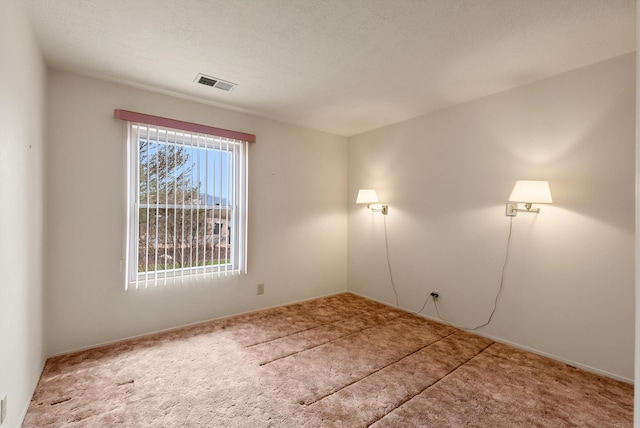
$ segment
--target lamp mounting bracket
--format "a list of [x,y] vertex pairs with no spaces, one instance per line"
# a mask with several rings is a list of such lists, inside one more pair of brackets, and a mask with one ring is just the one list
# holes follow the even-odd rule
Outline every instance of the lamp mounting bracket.
[[371,209],[373,213],[374,212],[379,212],[383,214],[383,215],[387,215],[388,213],[388,205],[386,204],[367,204],[367,208]]
[[524,209],[520,208],[519,204],[514,202],[506,203],[506,210],[505,215],[513,217],[517,215],[517,212],[540,213],[540,209],[538,208],[532,209],[532,203],[524,203]]

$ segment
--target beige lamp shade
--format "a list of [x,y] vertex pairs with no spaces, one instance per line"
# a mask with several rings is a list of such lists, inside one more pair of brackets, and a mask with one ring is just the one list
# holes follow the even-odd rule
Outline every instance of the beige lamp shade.
[[375,204],[379,203],[376,191],[373,189],[360,189],[357,197],[356,204]]
[[508,200],[509,202],[532,203],[553,203],[548,181],[538,180],[518,180],[516,183]]

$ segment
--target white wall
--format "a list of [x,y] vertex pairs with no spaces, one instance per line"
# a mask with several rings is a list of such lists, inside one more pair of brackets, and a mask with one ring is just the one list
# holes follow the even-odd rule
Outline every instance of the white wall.
[[[555,204],[543,207],[540,215],[520,214],[514,220],[511,254],[503,291],[492,324],[480,330],[483,334],[629,381],[633,380],[634,354],[634,212],[635,54],[630,54],[525,86],[353,137],[349,142],[349,187],[348,290],[391,303],[395,302],[385,263],[383,217],[354,204],[358,188],[373,187],[390,206],[387,222],[390,258],[401,307],[418,311],[431,290],[440,291],[439,313],[449,321],[466,326],[477,326],[488,319],[499,284],[509,225],[503,207],[516,179],[549,179]],[[423,314],[436,316],[431,301]]]
[[[54,354],[217,317],[329,294],[346,290],[346,227],[347,139],[248,115],[103,81],[51,70],[49,74],[47,194],[49,205],[47,259],[47,352]],[[114,108],[136,111],[256,134],[258,142],[249,150],[249,220],[248,275],[178,286],[125,291],[119,264],[121,258],[122,214],[124,199],[123,123],[112,118]],[[256,296],[257,283],[265,283],[265,295]]]
[[3,0],[0,4],[0,270],[2,274],[0,281],[0,398],[7,396],[7,419],[2,426],[17,427],[25,413],[45,360],[43,345],[43,208],[43,139],[46,72],[21,0]]

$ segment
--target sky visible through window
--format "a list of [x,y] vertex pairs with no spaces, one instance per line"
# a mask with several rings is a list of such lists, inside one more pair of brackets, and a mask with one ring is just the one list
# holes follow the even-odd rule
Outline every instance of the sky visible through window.
[[226,205],[229,201],[230,188],[229,177],[229,169],[231,156],[227,151],[198,148],[192,151],[191,156],[194,173],[194,180],[198,179],[199,188],[203,199],[201,202],[207,205]]
[[155,141],[151,139],[140,139],[140,190],[141,202],[156,203],[184,203],[195,202],[199,200],[200,204],[225,206],[233,201],[229,199],[233,192],[231,180],[232,153],[225,149],[224,144],[214,148],[192,145],[180,145]]

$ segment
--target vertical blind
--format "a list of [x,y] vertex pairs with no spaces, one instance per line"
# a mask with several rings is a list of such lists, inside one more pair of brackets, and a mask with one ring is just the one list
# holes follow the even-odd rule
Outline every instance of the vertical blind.
[[246,141],[137,122],[128,121],[127,129],[129,172],[129,195],[126,288],[181,282],[208,275],[227,275],[246,271],[246,223],[247,149]]

